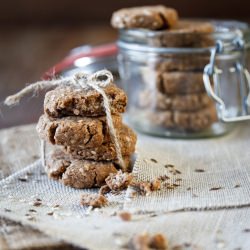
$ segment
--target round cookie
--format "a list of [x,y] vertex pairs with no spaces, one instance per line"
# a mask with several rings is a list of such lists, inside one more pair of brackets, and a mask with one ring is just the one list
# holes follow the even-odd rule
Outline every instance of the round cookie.
[[157,32],[149,38],[149,44],[153,46],[160,47],[190,47],[194,48],[194,47],[198,48],[209,47],[214,46],[215,42],[211,34],[214,30],[214,26],[208,22],[194,21],[180,20],[174,28],[168,30]]
[[[67,186],[75,188],[85,188],[100,187],[105,184],[105,180],[109,175],[111,173],[116,173],[119,167],[118,163],[109,161],[101,161],[81,160],[77,160],[73,159],[69,156],[64,154],[61,150],[55,150],[46,162],[46,171],[49,177],[58,180]],[[124,157],[125,169],[128,170],[130,163],[130,157]]]
[[[104,161],[116,160],[117,156],[114,144],[112,142],[108,142],[94,148],[85,148],[80,146],[76,147],[72,147],[66,146],[63,149],[65,153],[72,155],[73,158],[78,159],[85,159],[99,161],[105,160]],[[137,137],[135,133],[134,133],[132,129],[125,125],[123,125],[121,129],[117,131],[119,142],[120,142],[121,152],[123,156],[129,156],[135,152],[135,148]]]
[[209,106],[209,107],[193,112],[170,111],[148,112],[147,116],[151,123],[162,127],[174,129],[178,130],[193,131],[199,131],[208,128],[211,124],[217,120],[217,116],[216,111],[214,106]]
[[[103,104],[103,99],[100,93],[95,90],[85,90],[81,88],[74,88],[69,86],[67,87],[59,87],[46,93],[44,103],[44,112],[49,116],[53,118],[59,118],[69,116],[89,116],[93,117],[106,115],[105,110]],[[127,97],[124,91],[120,89],[113,84],[112,84],[103,89],[109,99],[111,111],[112,114],[117,114],[125,112],[125,110],[127,103]]]
[[179,71],[181,72],[161,72],[157,73],[156,80],[157,89],[162,93],[167,94],[192,94],[205,92],[205,88],[203,80],[203,73],[201,72],[183,72]]
[[212,101],[206,93],[197,94],[177,95],[169,95],[163,94],[156,90],[154,90],[146,89],[140,93],[139,100],[139,105],[140,107],[149,109],[154,110],[159,110],[190,111],[194,111],[205,108],[206,107],[213,103]]
[[[81,145],[81,147],[91,148],[100,146],[103,143],[111,140],[106,120],[106,117],[96,117],[92,118],[84,117],[67,117],[55,119],[51,118],[46,115],[42,115],[39,120],[36,128],[40,138],[49,142],[52,144],[67,146],[72,146]],[[122,119],[120,115],[113,115],[112,117],[114,126],[116,129],[121,128],[122,124]]]
[[164,29],[171,28],[175,26],[178,20],[178,14],[176,10],[171,8],[168,8],[162,5],[156,6],[147,6],[128,8],[121,9],[113,13],[111,20],[111,25],[115,28],[121,29],[134,28],[142,28],[154,30]]

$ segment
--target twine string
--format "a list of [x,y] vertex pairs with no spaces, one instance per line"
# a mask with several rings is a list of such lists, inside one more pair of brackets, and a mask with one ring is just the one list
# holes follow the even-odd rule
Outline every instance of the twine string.
[[[122,168],[124,168],[124,161],[122,156],[120,144],[117,135],[116,130],[114,126],[110,107],[110,103],[108,97],[103,89],[113,82],[113,76],[110,71],[106,70],[101,70],[91,75],[83,73],[77,73],[72,76],[59,79],[55,79],[43,81],[39,81],[35,83],[29,85],[17,93],[6,98],[4,102],[5,105],[10,106],[17,105],[23,97],[31,93],[39,92],[39,91],[53,87],[60,86],[69,86],[80,87],[85,90],[93,89],[100,93],[103,98],[103,104],[106,116],[107,123],[112,141],[114,144],[117,156],[118,161]],[[43,158],[44,156],[44,143],[42,143],[41,152]],[[44,158],[42,162],[45,162]]]

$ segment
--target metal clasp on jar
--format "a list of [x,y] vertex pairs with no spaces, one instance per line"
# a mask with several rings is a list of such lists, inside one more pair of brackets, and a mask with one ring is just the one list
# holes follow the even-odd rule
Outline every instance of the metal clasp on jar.
[[224,122],[232,122],[250,120],[250,75],[247,69],[243,67],[241,61],[236,61],[233,67],[228,70],[231,72],[236,72],[238,76],[239,82],[237,87],[239,88],[239,105],[237,108],[237,113],[232,114],[227,108],[225,102],[225,97],[220,89],[220,78],[219,76],[223,71],[216,66],[216,56],[224,53],[225,50],[230,51],[237,51],[241,52],[243,57],[245,48],[243,39],[237,39],[231,44],[224,44],[220,41],[217,41],[216,46],[211,49],[210,63],[205,66],[204,71],[203,78],[205,87],[208,94],[216,103],[217,108],[217,112],[218,118]]

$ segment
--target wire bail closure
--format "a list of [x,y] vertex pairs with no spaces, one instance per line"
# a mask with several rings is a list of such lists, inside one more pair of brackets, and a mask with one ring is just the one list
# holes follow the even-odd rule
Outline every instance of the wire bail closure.
[[[215,63],[217,54],[222,54],[225,48],[224,44],[220,40],[216,42],[216,46],[211,49],[210,62],[205,66],[203,74],[203,79],[206,91],[209,96],[216,102],[218,118],[222,121],[227,123],[234,122],[250,120],[250,75],[247,69],[243,67],[240,62],[236,62],[235,68],[240,77],[240,83],[239,85],[241,102],[241,106],[239,114],[235,116],[228,115],[229,111],[226,108],[225,102],[223,100],[216,91],[211,83],[210,78],[212,78],[215,86],[219,86],[220,82],[219,77],[219,73],[222,71],[216,67]],[[243,40],[239,38],[234,41],[234,51],[244,51],[245,47]],[[247,94],[245,94],[243,90],[246,86],[247,90]]]

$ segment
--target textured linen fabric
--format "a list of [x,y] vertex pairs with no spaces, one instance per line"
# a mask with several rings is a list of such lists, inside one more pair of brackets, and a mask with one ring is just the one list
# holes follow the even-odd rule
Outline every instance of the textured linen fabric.
[[[199,249],[215,249],[219,248],[230,249],[241,247],[241,249],[249,249],[250,243],[249,231],[250,219],[250,169],[250,155],[247,151],[250,140],[250,128],[248,122],[224,137],[210,139],[192,140],[171,140],[156,138],[140,135],[137,147],[137,157],[133,172],[135,177],[139,180],[151,180],[166,173],[170,178],[171,182],[181,178],[180,185],[173,189],[164,189],[152,193],[148,196],[138,196],[131,198],[131,187],[125,192],[118,195],[109,195],[110,205],[101,209],[90,210],[79,205],[79,200],[81,192],[97,192],[97,189],[77,190],[67,187],[55,181],[48,179],[43,170],[40,160],[0,181],[0,215],[33,226],[49,235],[57,237],[76,245],[92,249],[120,249],[133,234],[145,231],[164,233],[169,239],[171,246],[187,243],[191,244]],[[132,222],[123,222],[115,215],[118,210],[128,210],[134,213]],[[164,165],[172,164],[182,173],[174,175]],[[32,206],[37,198],[41,199],[41,206]],[[206,210],[210,209],[214,211],[183,211],[179,210]],[[27,181],[22,180],[27,175]],[[31,212],[30,208],[37,212]],[[47,215],[53,211],[53,215]],[[201,168],[205,172],[200,172]]]

